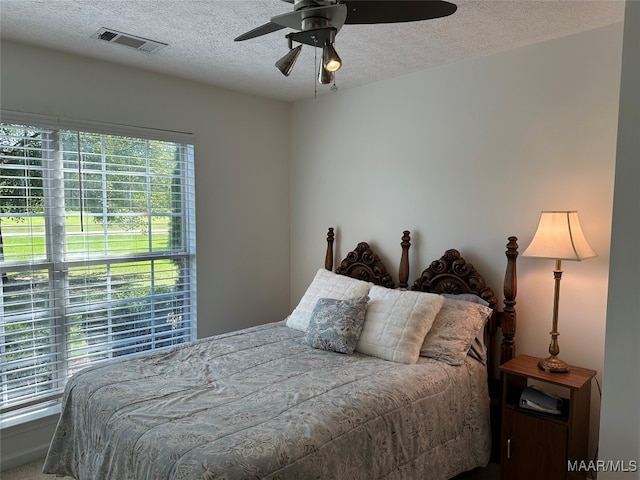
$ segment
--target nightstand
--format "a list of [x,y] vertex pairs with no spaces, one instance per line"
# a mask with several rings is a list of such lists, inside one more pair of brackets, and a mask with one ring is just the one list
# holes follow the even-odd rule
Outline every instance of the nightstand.
[[[591,390],[591,379],[597,374],[594,370],[572,366],[568,373],[551,373],[540,370],[537,365],[539,358],[524,355],[520,355],[499,367],[503,377],[502,404],[501,467],[503,480],[524,480],[528,479],[563,480],[584,479],[585,471],[569,471],[568,462],[588,461],[588,444]],[[560,415],[542,413],[526,410],[518,406],[521,393],[531,379],[542,383],[538,385],[544,389],[544,383],[560,387],[561,393],[564,406]]]

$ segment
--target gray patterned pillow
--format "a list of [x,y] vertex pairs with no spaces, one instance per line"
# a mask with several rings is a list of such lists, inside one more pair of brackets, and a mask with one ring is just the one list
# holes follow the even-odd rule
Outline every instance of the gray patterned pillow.
[[365,296],[357,298],[342,300],[327,298],[320,298],[317,302],[311,316],[306,335],[307,343],[314,348],[348,354],[352,354],[362,331],[363,325],[365,320],[366,308],[369,297]]
[[[477,334],[468,352],[468,355],[485,365],[487,361],[487,349],[484,338],[484,329],[481,329]],[[461,300],[486,306],[489,306],[489,303],[477,295],[468,293],[458,294],[452,294],[444,293],[442,296],[456,300]]]
[[492,311],[488,306],[461,300],[456,300],[449,298],[445,298],[444,302],[423,342],[420,352],[421,356],[429,357],[453,365],[461,365],[464,361],[474,340],[481,332]]

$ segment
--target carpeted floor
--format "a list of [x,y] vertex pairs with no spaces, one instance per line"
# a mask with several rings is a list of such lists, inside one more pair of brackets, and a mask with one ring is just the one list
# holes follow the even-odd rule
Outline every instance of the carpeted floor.
[[59,480],[69,479],[69,477],[57,477],[54,475],[50,475],[41,473],[42,466],[44,458],[43,459],[22,466],[15,469],[0,473],[0,480],[46,480],[61,479]]
[[[24,465],[15,469],[0,473],[1,480],[41,480],[66,479],[70,480],[69,477],[57,477],[54,475],[43,474],[41,471],[43,460],[40,460]],[[484,468],[479,468],[469,472],[457,476],[454,480],[499,480],[500,476],[500,470],[499,465],[493,463]]]

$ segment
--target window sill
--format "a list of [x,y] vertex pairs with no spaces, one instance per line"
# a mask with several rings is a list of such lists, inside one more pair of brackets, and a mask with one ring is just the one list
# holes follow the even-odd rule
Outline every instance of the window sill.
[[22,426],[31,422],[35,422],[46,417],[57,415],[61,412],[61,404],[60,399],[49,403],[48,405],[35,407],[12,415],[4,415],[0,422],[0,430],[6,431],[5,429]]

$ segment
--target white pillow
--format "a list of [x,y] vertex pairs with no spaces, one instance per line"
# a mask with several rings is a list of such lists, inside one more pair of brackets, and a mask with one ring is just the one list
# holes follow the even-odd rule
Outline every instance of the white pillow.
[[356,346],[356,351],[369,355],[400,363],[412,364],[417,362],[424,339],[445,299],[440,295],[422,292],[395,290],[374,285],[369,292],[370,299],[368,305],[363,330]]
[[367,295],[374,283],[366,282],[342,275],[337,274],[323,268],[320,268],[316,274],[312,282],[307,289],[300,301],[286,321],[287,326],[294,329],[306,332],[314,309],[317,303],[320,298],[329,298],[340,300],[363,297]]
[[420,351],[420,355],[442,361],[451,365],[459,365],[463,363],[476,336],[480,334],[488,318],[492,313],[492,309],[487,306],[462,300],[456,300],[449,298],[445,298],[444,303],[435,320],[431,329],[426,336]]

